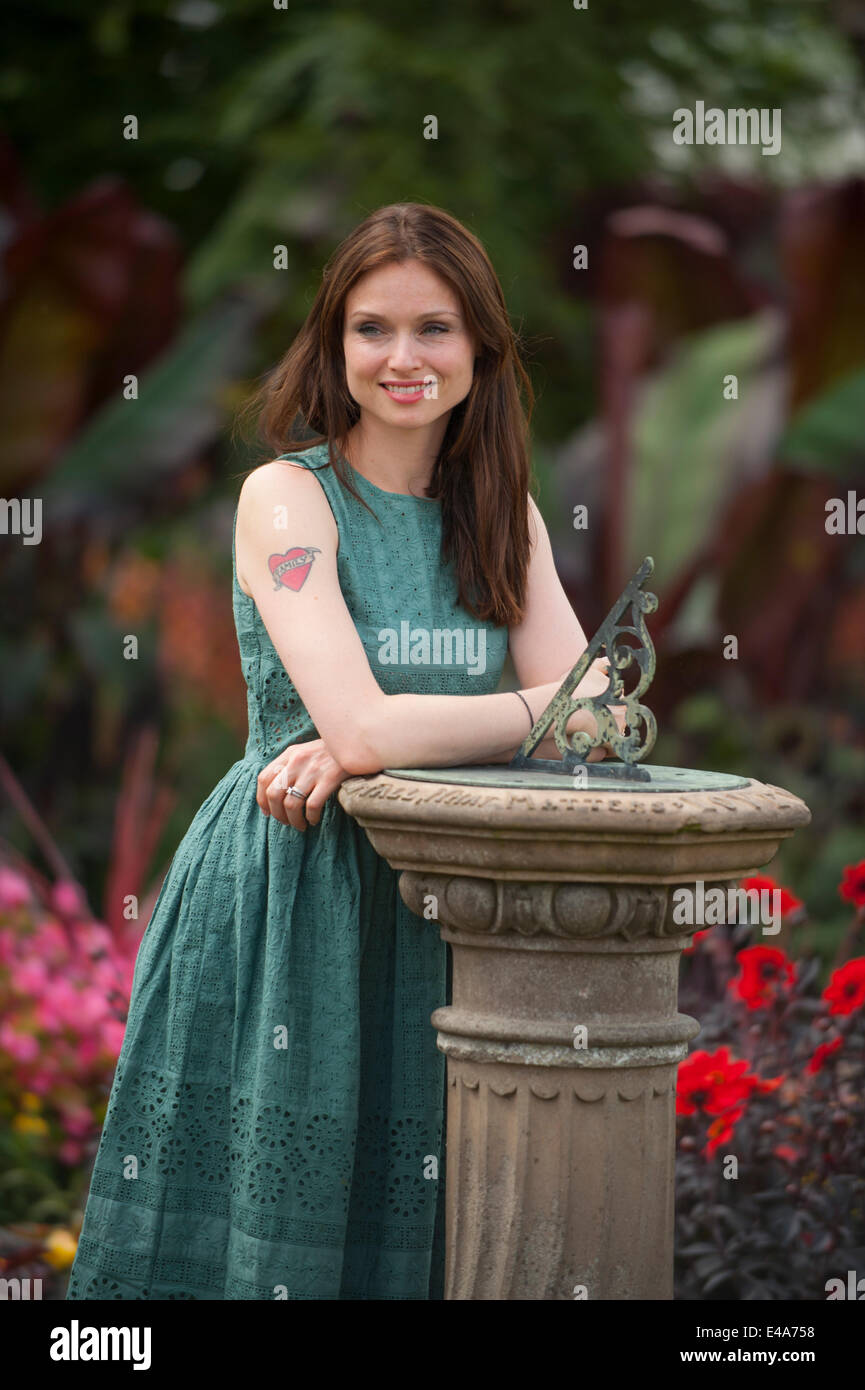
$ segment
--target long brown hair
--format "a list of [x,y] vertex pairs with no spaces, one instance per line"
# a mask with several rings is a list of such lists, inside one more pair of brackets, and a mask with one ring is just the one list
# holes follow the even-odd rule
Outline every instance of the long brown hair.
[[[427,495],[442,500],[442,558],[454,561],[460,603],[478,619],[504,626],[519,623],[524,616],[530,544],[527,509],[531,475],[528,431],[535,396],[523,365],[498,278],[480,241],[451,215],[436,206],[400,202],[374,211],[331,253],[309,315],[287,352],[240,414],[258,413],[258,433],[275,453],[301,452],[327,442],[329,463],[342,485],[364,505],[338,456],[361,411],[347,389],[343,343],[346,295],[366,272],[392,262],[420,261],[438,274],[457,295],[468,328],[479,348],[472,385],[466,398],[452,410],[433,471]],[[523,408],[520,387],[526,392],[527,411]]]

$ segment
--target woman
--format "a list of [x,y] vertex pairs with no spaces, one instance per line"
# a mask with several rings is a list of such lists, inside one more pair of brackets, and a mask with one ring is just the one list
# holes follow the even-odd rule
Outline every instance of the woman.
[[[436,924],[422,921],[401,902],[397,877],[333,795],[346,776],[402,767],[509,761],[587,642],[558,580],[546,531],[529,491],[529,459],[520,385],[531,395],[496,276],[480,243],[450,215],[433,207],[404,203],[373,212],[332,255],[307,322],[259,398],[267,444],[290,448],[246,477],[235,514],[233,607],[250,712],[247,748],[200,809],[175,854],[139,950],[128,1018],[67,1296],[73,1299],[428,1299],[443,1295],[444,1062],[428,1019],[448,997],[447,954]],[[508,647],[523,689],[495,694]],[[580,693],[604,690],[607,676],[593,669]],[[595,729],[591,717],[580,713],[568,727]],[[558,756],[549,738],[537,755]]]

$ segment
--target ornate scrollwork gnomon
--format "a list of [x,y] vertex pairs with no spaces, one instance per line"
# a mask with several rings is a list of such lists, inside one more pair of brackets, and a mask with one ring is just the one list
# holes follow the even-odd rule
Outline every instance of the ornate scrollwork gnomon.
[[[654,569],[653,557],[646,557],[612,608],[511,761],[510,768],[541,768],[568,773],[585,764],[590,751],[607,743],[626,766],[636,764],[653,749],[657,731],[655,716],[641,701],[655,674],[655,653],[643,615],[656,611],[658,601],[655,594],[642,591],[642,585]],[[574,697],[573,693],[604,650],[609,664],[607,688],[594,696]],[[552,724],[555,742],[562,756],[562,763],[531,757]],[[579,710],[591,712],[597,725],[595,735],[583,731],[567,732],[568,719]],[[625,694],[622,675],[635,662],[641,674],[632,692]],[[620,733],[610,706],[625,705],[627,734]],[[637,647],[621,640],[627,633],[637,639]],[[625,621],[628,609],[632,610],[632,622]]]

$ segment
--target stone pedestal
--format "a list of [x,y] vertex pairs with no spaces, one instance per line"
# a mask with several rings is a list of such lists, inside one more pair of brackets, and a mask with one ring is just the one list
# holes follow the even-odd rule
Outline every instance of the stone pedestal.
[[700,922],[684,928],[673,921],[675,887],[731,887],[769,863],[782,840],[811,819],[805,803],[781,789],[746,780],[733,791],[574,790],[567,776],[556,789],[453,785],[385,773],[346,781],[340,791],[340,803],[364,827],[375,850],[401,873],[400,892],[413,912],[436,920],[453,953],[453,1000],[431,1016],[448,1066],[446,1299],[668,1299],[672,1297],[676,1071],[700,1025],[676,1009],[679,955]]

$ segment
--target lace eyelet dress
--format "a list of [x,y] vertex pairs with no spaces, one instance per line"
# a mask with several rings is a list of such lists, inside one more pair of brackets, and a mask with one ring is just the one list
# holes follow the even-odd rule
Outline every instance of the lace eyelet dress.
[[[300,832],[261,814],[255,799],[257,774],[285,746],[319,736],[235,570],[233,608],[249,710],[248,746],[201,806],[174,855],[138,951],[126,1029],[110,1095],[67,1295],[70,1300],[442,1299],[444,1279],[445,1067],[429,1015],[449,999],[449,958],[437,924],[411,913],[398,894],[398,874],[372,848],[363,830],[330,795],[317,825]],[[337,522],[339,583],[377,679],[386,693],[484,694],[497,689],[507,649],[507,628],[479,623],[456,602],[456,574],[441,560],[441,503],[383,491],[355,472],[352,480],[376,513],[374,518],[339,484],[323,446],[282,458],[315,471]],[[403,640],[390,649],[397,661],[381,661],[383,628],[401,636],[418,629],[472,629],[486,662],[412,664]]]

